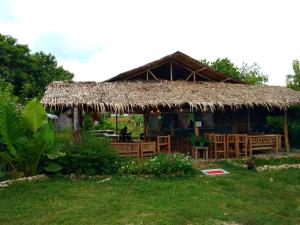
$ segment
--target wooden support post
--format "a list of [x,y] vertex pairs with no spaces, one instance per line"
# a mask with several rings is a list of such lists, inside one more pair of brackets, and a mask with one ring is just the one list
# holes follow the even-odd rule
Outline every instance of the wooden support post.
[[170,127],[172,137],[174,137],[174,111],[172,108],[171,113],[171,129]]
[[78,115],[78,108],[76,107],[73,108],[73,114],[72,112],[73,116],[73,131],[75,131],[79,128]]
[[288,113],[286,108],[284,111],[284,132],[285,148],[286,152],[289,152],[290,150],[289,144],[288,131]]
[[251,121],[249,108],[247,108],[247,127],[248,135],[250,133],[251,129]]
[[148,137],[148,113],[144,113],[144,135],[145,139],[147,135]]
[[116,111],[115,113],[115,122],[116,134],[118,134],[118,116]]
[[79,128],[82,128],[83,126],[83,108],[84,107],[80,106],[78,108],[78,122]]
[[200,136],[200,128],[199,127],[195,127],[195,136]]
[[170,81],[173,81],[173,63],[171,58],[170,61]]

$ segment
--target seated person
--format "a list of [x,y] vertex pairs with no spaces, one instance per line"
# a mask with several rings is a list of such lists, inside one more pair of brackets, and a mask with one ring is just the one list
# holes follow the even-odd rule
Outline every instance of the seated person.
[[120,132],[120,140],[118,141],[123,142],[130,142],[132,141],[131,134],[132,133],[128,133],[128,129],[126,125]]
[[189,129],[194,128],[194,121],[192,120],[191,119],[187,128],[191,128]]

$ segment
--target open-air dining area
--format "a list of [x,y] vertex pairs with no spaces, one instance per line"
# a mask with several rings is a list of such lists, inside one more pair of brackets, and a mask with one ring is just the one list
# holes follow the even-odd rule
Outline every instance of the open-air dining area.
[[[209,144],[205,146],[193,146],[189,143],[186,144],[190,146],[190,151],[186,152],[196,159],[200,158],[205,159],[214,159],[252,156],[256,152],[264,152],[266,151],[274,153],[278,153],[281,148],[281,141],[282,135],[278,134],[260,135],[231,134],[223,135],[225,134],[219,134],[209,133],[205,135],[205,139]],[[141,158],[161,153],[161,152],[172,153],[176,152],[171,149],[171,136],[157,136],[157,141],[135,141],[122,143],[120,142],[112,142],[112,146],[117,149],[119,154],[123,156],[132,156]],[[166,147],[164,151],[161,150],[161,145]]]
[[[172,54],[142,66],[118,75],[104,82],[80,82],[64,81],[54,82],[49,85],[42,100],[43,106],[56,110],[71,110],[74,133],[83,126],[83,117],[90,113],[113,113],[116,118],[116,130],[94,132],[98,136],[104,136],[111,139],[111,145],[121,156],[130,156],[142,158],[161,153],[181,153],[188,154],[195,158],[213,159],[243,157],[250,157],[255,154],[266,153],[277,153],[283,150],[289,152],[288,127],[288,108],[299,103],[299,93],[285,87],[261,85],[249,85],[228,75],[223,74],[180,52],[176,52]],[[118,129],[118,116],[124,114],[137,114],[142,115],[144,128],[139,137],[131,138],[130,131],[124,128]],[[274,132],[268,126],[267,120],[269,116],[282,116],[284,122],[280,132]]]

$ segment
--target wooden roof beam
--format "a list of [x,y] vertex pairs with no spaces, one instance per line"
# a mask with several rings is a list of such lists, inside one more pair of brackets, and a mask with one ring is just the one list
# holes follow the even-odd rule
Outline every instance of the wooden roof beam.
[[[198,72],[195,71],[180,63],[174,60],[174,63],[184,68],[189,71],[194,73],[203,78],[209,81],[215,81],[213,80],[211,78],[207,78],[209,77],[203,75]],[[203,67],[202,69],[204,69]]]
[[187,77],[185,81],[188,81],[191,77],[192,76],[194,75],[194,72],[191,72],[188,77]]
[[221,82],[225,82],[233,79],[231,78],[227,78],[223,80],[221,80]]
[[124,80],[128,80],[136,77],[152,69],[156,68],[160,66],[168,63],[168,61],[165,61],[157,65],[151,66],[148,68],[135,74],[124,79]]
[[158,81],[159,80],[151,70],[148,70],[149,74],[156,80]]

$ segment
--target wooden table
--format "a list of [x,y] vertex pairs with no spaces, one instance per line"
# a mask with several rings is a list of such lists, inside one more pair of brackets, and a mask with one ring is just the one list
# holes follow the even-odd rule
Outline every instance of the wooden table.
[[192,146],[192,155],[194,155],[195,159],[198,159],[198,155],[202,150],[203,152],[203,158],[208,159],[208,147],[203,146],[203,147],[196,146]]

